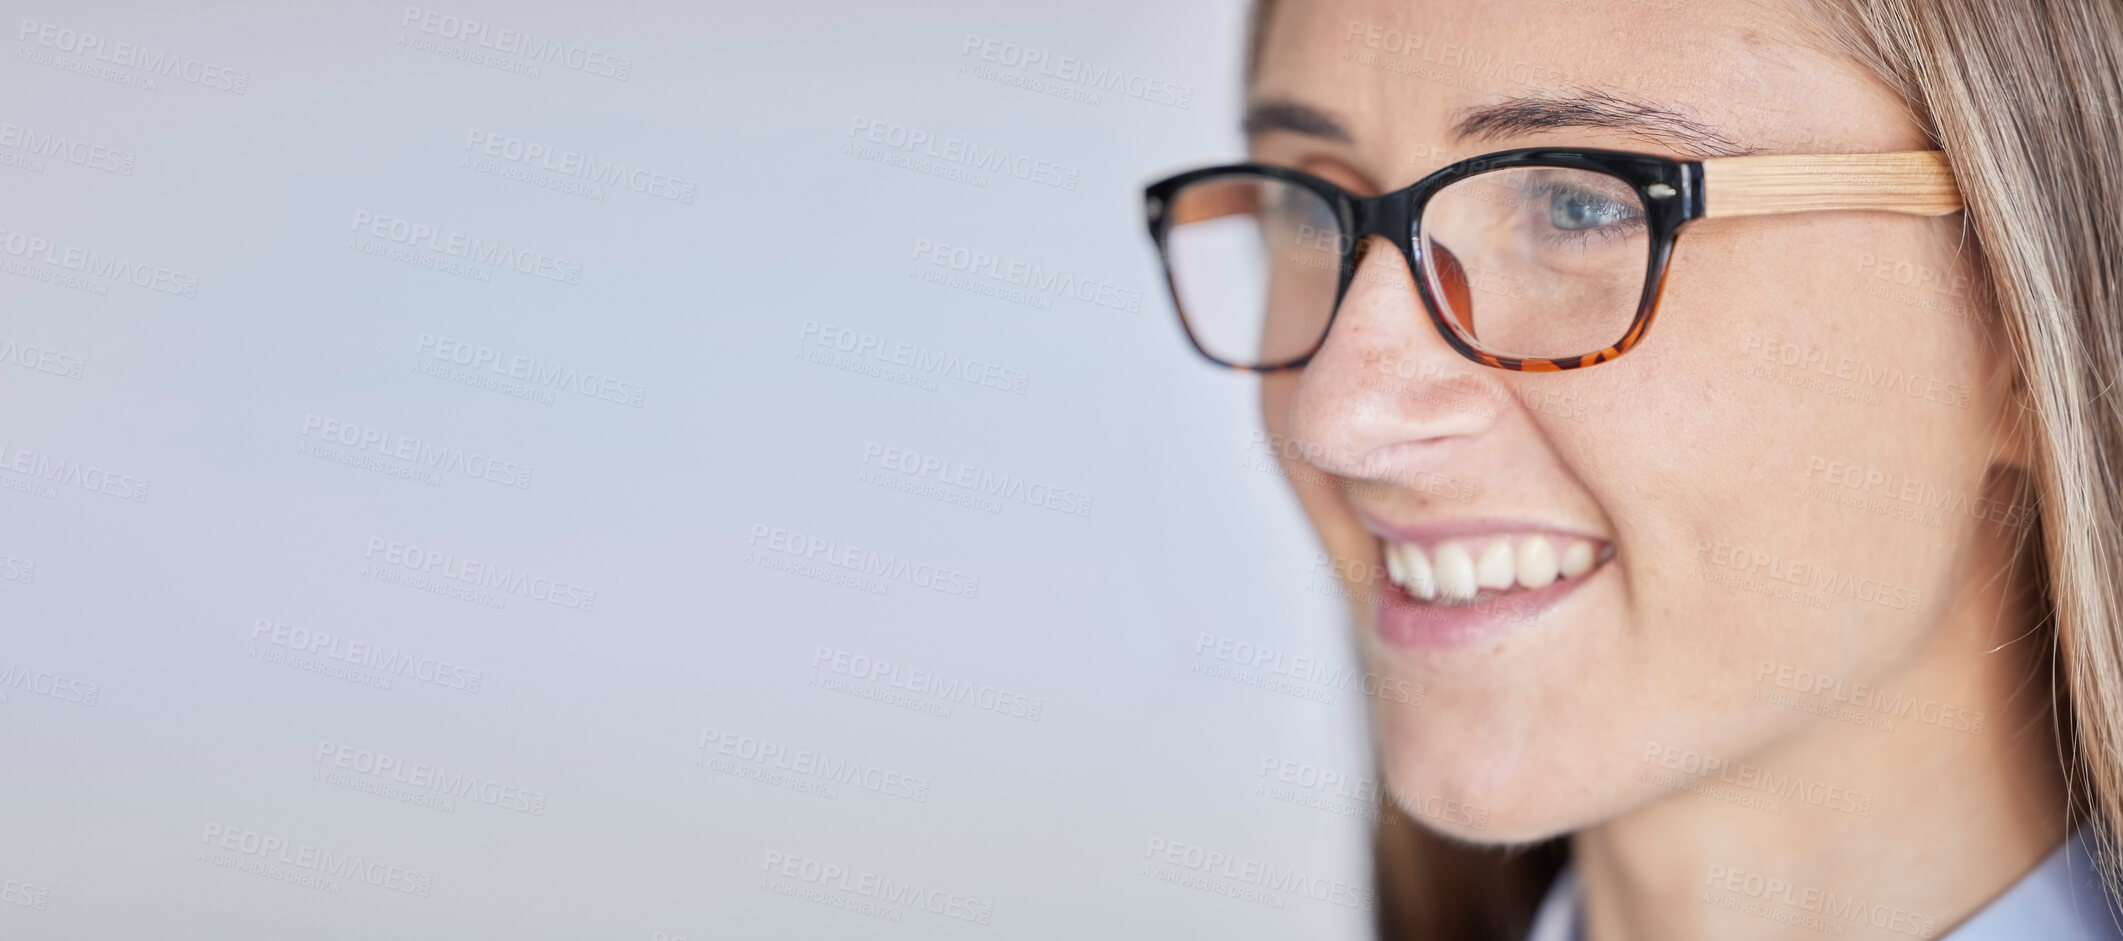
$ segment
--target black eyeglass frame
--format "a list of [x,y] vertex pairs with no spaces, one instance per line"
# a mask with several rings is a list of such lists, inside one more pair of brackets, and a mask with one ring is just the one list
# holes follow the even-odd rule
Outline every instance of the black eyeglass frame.
[[[1616,358],[1640,340],[1652,321],[1675,239],[1684,223],[1704,216],[1702,163],[1620,151],[1542,147],[1501,151],[1452,163],[1399,190],[1369,197],[1356,197],[1335,184],[1302,171],[1252,162],[1195,169],[1152,183],[1143,191],[1149,232],[1159,251],[1169,291],[1188,341],[1204,358],[1228,368],[1264,373],[1304,367],[1324,343],[1355,276],[1366,238],[1381,235],[1400,248],[1430,320],[1446,342],[1464,357],[1489,366],[1516,371],[1555,371],[1582,367]],[[1419,221],[1431,198],[1448,185],[1485,173],[1516,168],[1572,169],[1605,173],[1630,185],[1640,200],[1649,237],[1649,257],[1639,306],[1622,338],[1595,352],[1559,358],[1505,356],[1485,350],[1445,313],[1424,272]],[[1172,200],[1185,186],[1226,175],[1265,177],[1300,186],[1322,197],[1335,209],[1341,227],[1339,277],[1334,304],[1318,339],[1301,355],[1277,363],[1247,364],[1225,360],[1204,347],[1187,320],[1166,250]]]
[[[1303,367],[1325,342],[1370,235],[1380,235],[1400,246],[1432,324],[1454,349],[1477,363],[1515,371],[1560,371],[1613,360],[1641,340],[1652,322],[1678,231],[1692,219],[1838,210],[1872,210],[1935,217],[1962,211],[1964,201],[1944,152],[1938,150],[1817,155],[1746,155],[1686,161],[1619,151],[1564,148],[1522,148],[1473,157],[1438,170],[1402,190],[1367,198],[1354,197],[1332,183],[1298,171],[1251,162],[1190,171],[1148,186],[1145,192],[1147,218],[1184,331],[1194,348],[1210,361],[1235,369],[1264,372]],[[1420,218],[1431,197],[1447,185],[1482,173],[1509,168],[1564,168],[1603,172],[1636,188],[1651,237],[1644,290],[1631,326],[1617,343],[1590,353],[1560,358],[1515,357],[1489,353],[1445,314],[1422,271]],[[1341,244],[1340,285],[1320,336],[1305,354],[1283,362],[1251,365],[1226,361],[1204,349],[1184,314],[1167,251],[1170,201],[1187,185],[1219,175],[1259,175],[1303,186],[1331,201],[1347,234]]]

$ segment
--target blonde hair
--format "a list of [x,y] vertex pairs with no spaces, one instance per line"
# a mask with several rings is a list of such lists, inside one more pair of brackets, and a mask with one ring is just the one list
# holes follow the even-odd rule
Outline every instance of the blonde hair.
[[2123,408],[2113,389],[2123,373],[2123,156],[2123,7],[2109,0],[1847,0],[1827,5],[1832,32],[1846,50],[1904,96],[1947,154],[1965,199],[1965,219],[2016,361],[2025,425],[2033,445],[2032,489],[2039,512],[2039,542],[2033,545],[2056,657],[2063,763],[2098,845],[2104,883],[2118,897],[2115,839],[2123,825],[2123,610],[2118,577],[2123,567]]
[[[2123,206],[2123,5],[2111,0],[1812,0],[1824,38],[1896,90],[1948,159],[1964,197],[1964,228],[2016,364],[2023,424],[2034,454],[2027,485],[2040,521],[2020,550],[2039,584],[2055,676],[2061,757],[2075,803],[2096,838],[2104,878],[2113,897],[2123,897],[2114,855],[2123,831],[2123,583],[2123,399]],[[1517,852],[1476,848],[1446,841],[1409,820],[1389,801],[1382,806],[1375,861],[1381,936],[1392,938],[1523,938],[1543,889],[1565,856],[1558,841]],[[1258,0],[1248,52],[1247,77],[1251,83],[1276,0]]]

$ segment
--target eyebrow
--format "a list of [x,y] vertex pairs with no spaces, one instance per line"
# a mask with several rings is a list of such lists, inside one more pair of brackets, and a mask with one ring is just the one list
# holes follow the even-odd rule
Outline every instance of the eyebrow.
[[1352,143],[1354,138],[1342,123],[1319,109],[1295,102],[1282,100],[1268,100],[1249,104],[1243,118],[1242,131],[1249,136],[1274,131],[1285,131],[1340,143]]
[[[1495,104],[1462,109],[1452,129],[1455,137],[1463,141],[1500,139],[1539,131],[1568,128],[1620,129],[1698,157],[1738,156],[1756,152],[1680,110],[1602,90],[1582,89],[1569,94],[1514,97]],[[1353,136],[1339,119],[1313,106],[1285,100],[1265,100],[1248,105],[1241,127],[1248,136],[1274,131],[1284,131],[1339,143],[1353,143]]]
[[1463,109],[1453,127],[1454,135],[1463,140],[1493,140],[1526,133],[1565,128],[1596,128],[1622,130],[1700,157],[1740,156],[1755,151],[1735,141],[1712,126],[1671,107],[1602,90],[1581,89],[1569,94],[1514,97],[1495,104]]

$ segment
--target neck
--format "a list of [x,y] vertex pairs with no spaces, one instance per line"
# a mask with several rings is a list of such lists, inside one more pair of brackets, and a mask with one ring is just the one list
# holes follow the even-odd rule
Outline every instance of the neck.
[[[1573,836],[1573,855],[1581,880],[1585,934],[1589,940],[1813,936],[1807,926],[1845,938],[1938,938],[2012,885],[2049,854],[2067,834],[2067,799],[2051,708],[2048,633],[2038,628],[2032,607],[1997,578],[1976,577],[1909,662],[1863,683],[1847,680],[1811,692],[1775,689],[1796,702],[1839,713],[1809,716],[1805,727],[1673,793]],[[1987,544],[1966,572],[2002,572],[2010,561],[2003,546]]]

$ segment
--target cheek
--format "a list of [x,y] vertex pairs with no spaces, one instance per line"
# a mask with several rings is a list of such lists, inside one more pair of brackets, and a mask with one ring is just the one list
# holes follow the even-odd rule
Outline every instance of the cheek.
[[1287,482],[1327,552],[1336,558],[1370,563],[1375,550],[1372,537],[1364,530],[1343,494],[1334,484],[1335,478],[1304,460],[1306,444],[1293,434],[1292,408],[1302,374],[1298,371],[1282,371],[1263,375],[1259,383],[1265,446],[1272,450]]
[[1992,447],[1984,388],[1988,356],[1976,326],[1868,292],[1852,261],[1853,244],[1878,254],[1930,259],[1939,249],[1928,230],[1828,220],[1771,226],[1680,252],[1653,334],[1639,350],[1593,371],[1586,393],[1603,419],[1581,428],[1558,426],[1551,436],[1615,525],[1631,616],[1629,665],[1644,706],[1693,714],[1707,727],[1718,709],[1745,713],[1751,678],[1765,661],[1852,670],[1905,661],[1927,636],[1947,597],[1968,531],[1951,513],[1978,496]]
[[1291,403],[1294,398],[1298,382],[1299,373],[1294,371],[1283,371],[1264,375],[1260,382],[1260,398],[1264,428],[1271,434],[1284,438],[1288,437],[1290,430]]
[[[1847,251],[1852,235],[1798,229],[1756,238],[1755,251],[1681,258],[1651,338],[1629,355],[1574,376],[1594,420],[1542,422],[1544,436],[1611,524],[1619,554],[1612,588],[1586,616],[1539,681],[1463,694],[1441,689],[1421,711],[1380,709],[1380,731],[1400,786],[1491,802],[1498,836],[1581,824],[1661,792],[1657,771],[1642,756],[1684,751],[1737,762],[1809,719],[1770,704],[1762,677],[1799,669],[1861,681],[1886,675],[1921,654],[1969,576],[1962,572],[1980,535],[1966,508],[1979,504],[1992,447],[1984,374],[1992,362],[1976,326],[1863,290]],[[1859,244],[1922,258],[1939,249],[1926,238],[1857,238]]]

